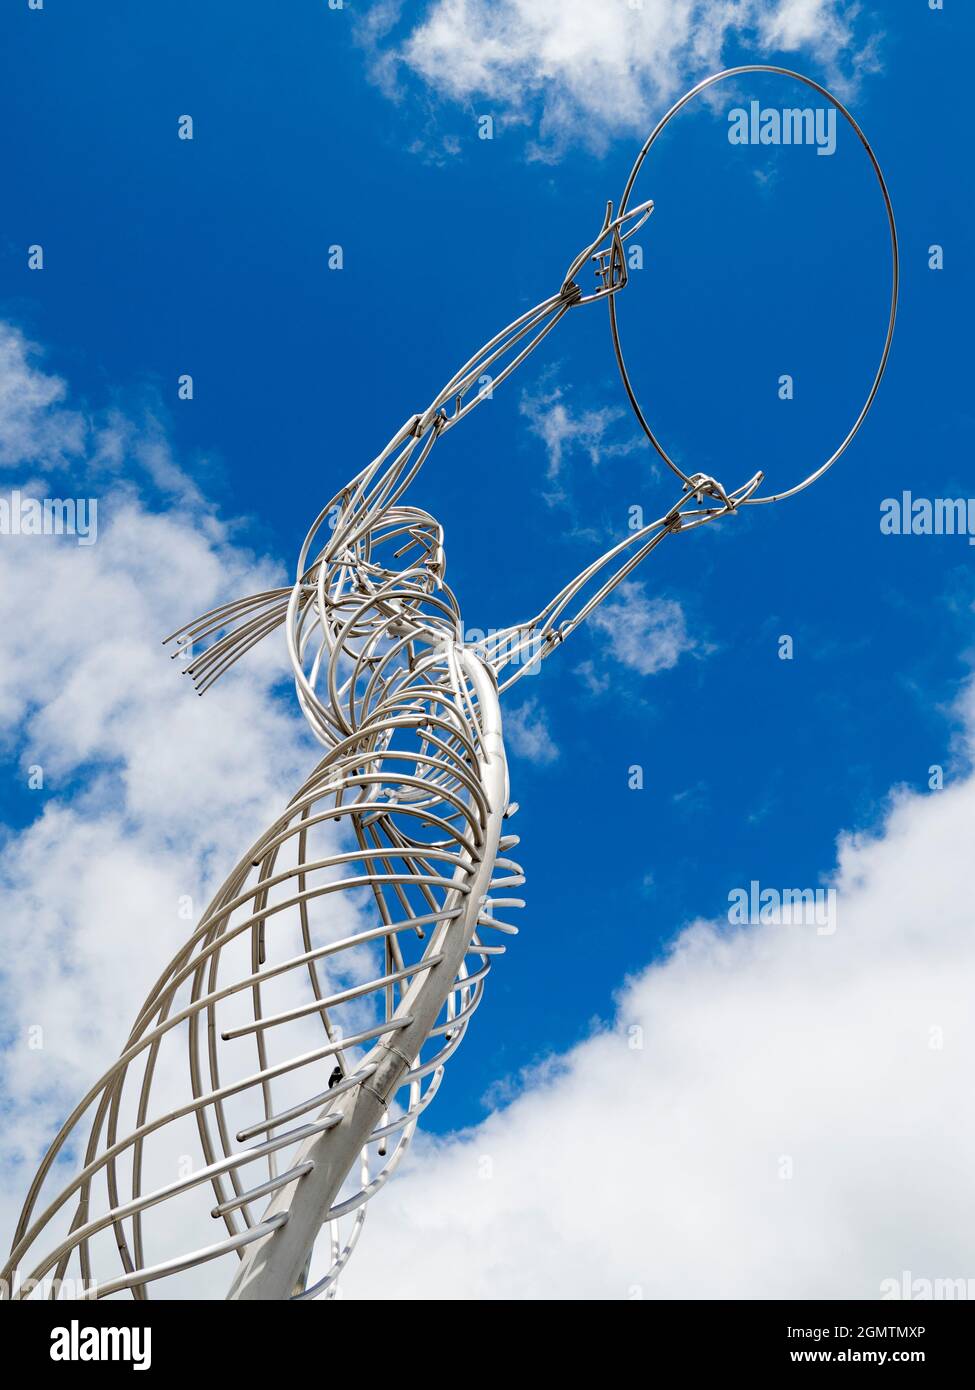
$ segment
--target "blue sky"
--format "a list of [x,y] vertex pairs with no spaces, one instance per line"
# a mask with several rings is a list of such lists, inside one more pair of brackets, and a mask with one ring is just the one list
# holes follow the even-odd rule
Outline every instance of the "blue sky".
[[[558,286],[568,262],[596,232],[607,197],[618,198],[638,146],[641,112],[555,104],[555,79],[516,100],[497,74],[484,90],[444,91],[403,54],[424,5],[367,41],[365,6],[166,3],[49,4],[39,13],[11,3],[0,18],[0,121],[6,132],[0,246],[0,316],[44,349],[44,369],[66,380],[77,408],[150,419],[235,542],[290,568],[311,518],[483,341]],[[889,371],[866,427],[837,467],[805,495],[667,542],[637,574],[645,598],[679,605],[685,626],[676,663],[648,673],[612,626],[581,632],[508,698],[514,719],[546,735],[513,745],[512,778],[529,910],[425,1127],[439,1133],[479,1123],[495,1084],[584,1038],[627,978],[661,957],[689,920],[722,918],[738,884],[820,885],[834,869],[838,833],[878,830],[897,786],[926,794],[930,766],[943,764],[947,784],[968,772],[952,707],[970,667],[974,551],[963,537],[883,537],[879,504],[888,495],[968,496],[972,436],[964,303],[971,290],[968,124],[959,102],[975,24],[968,5],[864,5],[846,45],[759,46],[754,31],[723,36],[724,62],[774,60],[840,84],[881,158],[896,209],[903,262],[902,307]],[[754,96],[771,106],[802,104],[794,85],[751,78],[672,126],[636,188],[657,210],[638,238],[646,258],[619,303],[621,324],[643,406],[680,462],[736,487],[760,466],[779,487],[810,471],[844,434],[868,386],[882,340],[890,263],[879,195],[862,152],[841,125],[835,157],[808,148],[738,149],[727,142],[727,109]],[[472,627],[501,626],[530,614],[626,528],[629,507],[659,516],[679,493],[640,438],[615,370],[604,306],[573,312],[509,384],[437,447],[414,497],[444,522],[449,577]],[[0,816],[18,830],[39,812],[23,785],[23,744],[8,730]],[[45,793],[70,803],[90,775],[83,762]],[[144,504],[163,515],[173,502],[166,489],[142,478]],[[647,102],[646,130],[676,90],[663,85]],[[44,244],[44,272],[28,271],[26,247]],[[112,488],[99,491],[101,526],[111,525]],[[176,399],[178,375],[193,374],[194,400]],[[170,626],[203,606],[188,591]],[[795,376],[795,400],[778,399],[780,374]],[[176,139],[181,114],[193,115],[193,142]],[[495,139],[477,138],[481,115],[494,115]],[[928,269],[931,244],[944,245],[944,270]],[[794,637],[794,660],[778,659],[780,635]],[[644,767],[644,790],[627,787],[631,764]],[[328,270],[331,245],[343,246],[344,269]],[[67,473],[80,496],[94,485],[76,470]],[[685,87],[706,69],[682,68]],[[191,695],[173,678],[172,701]]]
[[[149,399],[193,477],[226,515],[245,517],[253,544],[290,562],[314,513],[484,339],[555,287],[573,254],[595,233],[606,197],[617,199],[640,141],[613,138],[602,155],[576,144],[555,165],[526,160],[524,128],[499,116],[495,140],[479,140],[474,109],[432,102],[409,77],[397,105],[369,82],[353,16],[312,2],[288,8],[100,5],[93,11],[6,12],[5,128],[22,132],[7,148],[2,291],[5,317],[22,325],[87,401]],[[448,1087],[434,1124],[472,1122],[490,1080],[578,1037],[626,972],[645,964],[691,915],[718,911],[739,882],[818,884],[838,829],[875,823],[891,783],[925,786],[931,763],[952,763],[944,708],[967,643],[955,617],[971,591],[971,554],[961,537],[912,542],[879,535],[879,500],[907,488],[928,496],[963,495],[971,435],[957,305],[971,270],[961,254],[972,214],[924,151],[936,139],[945,165],[964,166],[963,125],[953,117],[952,63],[961,81],[967,18],[917,7],[885,26],[884,74],[864,80],[855,107],[888,172],[905,260],[901,319],[889,375],[864,435],[813,493],[667,546],[644,567],[648,592],[680,600],[697,650],[652,678],[621,668],[583,633],[512,699],[537,698],[560,753],[550,765],[514,764],[532,917],[492,994],[494,1016],[467,1048],[465,1085]],[[648,168],[637,191],[658,206],[641,239],[647,260],[619,309],[637,387],[680,459],[735,485],[757,468],[793,480],[845,433],[881,343],[888,262],[880,201],[864,158],[840,130],[838,154],[730,147],[725,137],[727,101],[719,112],[674,123],[657,184]],[[443,444],[417,493],[445,525],[449,572],[472,626],[500,626],[526,615],[624,529],[631,504],[657,516],[676,496],[626,412],[603,309],[573,315],[512,383]],[[572,414],[618,406],[604,440],[636,447],[593,466],[584,450],[568,450],[565,505],[546,503],[546,453],[518,404],[555,388]],[[741,92],[773,106],[797,103],[795,84],[761,78]],[[613,681],[612,693],[594,697],[572,670],[589,658]],[[471,514],[471,480],[515,504]],[[453,134],[458,152],[435,159],[405,147]],[[550,983],[539,1005],[531,1000],[533,968],[545,961]],[[598,878],[559,850],[583,841]],[[44,274],[26,270],[26,245],[45,245]],[[793,371],[797,400],[778,400],[778,374]],[[946,271],[927,269],[929,244],[946,245]],[[193,374],[194,401],[176,401],[176,378]],[[779,634],[794,635],[796,659],[778,660]],[[176,139],[177,117],[193,115],[194,141]],[[328,247],[343,245],[345,269],[328,271]],[[628,789],[627,768],[645,767],[645,790]]]

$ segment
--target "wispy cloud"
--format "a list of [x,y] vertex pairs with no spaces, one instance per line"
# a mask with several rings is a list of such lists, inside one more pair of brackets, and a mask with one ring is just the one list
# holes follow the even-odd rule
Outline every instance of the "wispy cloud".
[[560,752],[550,733],[546,714],[534,697],[518,707],[504,711],[504,730],[506,745],[517,755],[538,765],[545,766],[557,760]]
[[131,476],[174,501],[203,506],[202,494],[189,472],[176,461],[165,429],[152,409],[150,393],[141,403],[138,414],[127,414],[110,404],[93,410],[82,403],[68,404],[68,384],[45,366],[41,346],[29,341],[17,326],[0,320],[0,468],[44,476],[72,474],[75,479],[83,474],[90,484],[126,483]]
[[628,579],[620,585],[615,595],[594,611],[589,620],[595,631],[606,636],[609,652],[618,662],[642,675],[651,675],[675,667],[682,655],[695,649],[696,643],[689,633],[683,608],[677,600],[647,595],[643,583]]
[[625,456],[648,447],[646,439],[630,430],[624,438],[613,438],[613,427],[623,421],[633,422],[624,407],[574,408],[561,385],[547,389],[522,392],[519,408],[521,415],[527,420],[530,432],[544,444],[547,458],[546,476],[550,485],[544,496],[551,505],[567,499],[562,477],[567,464],[577,452],[587,458],[594,468],[607,459]]
[[[0,1004],[7,1041],[0,1053],[0,1085],[7,1122],[0,1142],[5,1218],[22,1197],[30,1172],[58,1124],[119,1050],[145,992],[192,928],[216,882],[298,785],[315,756],[300,719],[274,693],[286,663],[272,647],[255,650],[215,699],[197,700],[160,642],[179,622],[228,599],[283,581],[275,565],[232,543],[224,523],[182,496],[181,475],[160,428],[145,429],[117,412],[92,418],[71,407],[67,384],[45,372],[36,351],[12,327],[0,325],[0,433],[6,440],[8,466],[38,473],[70,463],[72,484],[101,492],[98,543],[84,549],[55,536],[0,536],[0,737],[22,825],[2,827],[5,952],[0,977]],[[162,479],[174,483],[179,496],[160,507],[145,500]]]
[[38,470],[61,467],[78,458],[84,447],[87,425],[84,415],[65,406],[66,384],[57,376],[43,371],[38,364],[41,349],[26,339],[21,331],[12,325],[0,323],[0,467],[12,468],[27,464]]
[[376,22],[361,27],[360,37],[369,49],[372,74],[390,96],[397,93],[397,73],[412,72],[436,95],[466,106],[475,101],[489,105],[495,115],[529,129],[528,156],[555,160],[569,144],[582,142],[598,148],[615,135],[645,129],[650,115],[679,88],[724,65],[726,52],[735,42],[759,54],[805,52],[814,57],[832,83],[846,93],[859,74],[876,68],[876,34],[860,35],[865,22],[848,0],[625,0],[608,0],[597,7],[589,0],[432,0],[404,34],[398,26],[400,6],[385,3]]
[[608,675],[598,670],[594,662],[590,659],[586,659],[573,668],[573,674],[579,677],[592,695],[602,695],[609,687],[611,683]]

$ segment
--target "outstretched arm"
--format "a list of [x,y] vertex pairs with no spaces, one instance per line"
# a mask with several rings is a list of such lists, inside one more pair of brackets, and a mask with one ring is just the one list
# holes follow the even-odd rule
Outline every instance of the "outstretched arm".
[[[296,580],[301,605],[328,584],[325,577],[331,570],[354,570],[362,565],[361,544],[398,505],[439,438],[489,397],[482,378],[491,376],[491,392],[514,372],[570,309],[615,295],[628,283],[623,242],[641,227],[654,209],[650,200],[615,218],[609,203],[597,237],[572,260],[559,291],[517,318],[486,343],[452,376],[424,412],[407,420],[382,451],[324,507],[308,532],[299,557]],[[184,667],[202,694],[243,654],[284,622],[295,591],[283,588],[221,606],[165,639],[176,644],[172,655],[191,652],[198,643],[206,648]],[[597,286],[587,295],[575,279],[590,260],[594,264]],[[437,557],[429,557],[431,573],[436,574]]]
[[764,477],[760,471],[738,490],[728,494],[717,480],[700,474],[693,475],[679,500],[667,513],[615,544],[559,591],[534,618],[494,633],[477,645],[479,653],[492,666],[499,679],[499,688],[502,692],[531,672],[585,620],[667,536],[693,529],[732,512],[755,492]]
[[[389,442],[383,451],[325,508],[308,536],[299,563],[299,574],[304,573],[313,552],[312,542],[320,524],[331,514],[334,518],[331,537],[317,559],[329,560],[377,524],[385,511],[397,503],[425,461],[437,439],[466,417],[520,366],[569,310],[617,294],[628,282],[623,242],[641,228],[654,210],[650,200],[615,219],[609,202],[598,236],[573,259],[557,292],[517,318],[481,347],[448,381],[424,412],[411,418]],[[590,260],[593,264],[598,287],[586,295],[575,279]],[[484,388],[484,377],[490,377],[490,392]]]

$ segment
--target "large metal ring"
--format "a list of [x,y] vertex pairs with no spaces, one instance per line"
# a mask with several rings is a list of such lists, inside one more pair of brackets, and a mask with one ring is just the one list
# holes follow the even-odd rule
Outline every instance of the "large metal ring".
[[[634,183],[650,150],[663,130],[684,106],[704,90],[725,79],[748,73],[767,72],[791,78],[815,90],[835,106],[855,132],[870,159],[882,193],[888,221],[892,256],[892,282],[888,325],[880,361],[868,395],[851,428],[836,450],[814,471],[798,484],[781,492],[748,498],[742,505],[773,502],[795,495],[819,479],[845,451],[861,427],[873,403],[886,367],[893,338],[898,300],[900,271],[898,243],[892,203],[880,165],[863,131],[849,110],[824,87],[809,77],[779,66],[756,64],[735,67],[712,75],[699,83],[678,100],[657,124],[637,157],[620,202],[618,216],[625,214]],[[650,426],[635,395],[626,366],[618,328],[615,294],[608,298],[611,329],[617,362],[628,397],[641,426],[660,457],[687,486],[692,479],[672,459]]]

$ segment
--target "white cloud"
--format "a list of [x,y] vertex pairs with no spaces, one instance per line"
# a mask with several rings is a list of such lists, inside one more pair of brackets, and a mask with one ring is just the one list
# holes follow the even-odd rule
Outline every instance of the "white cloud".
[[[159,430],[142,430],[116,414],[97,423],[65,406],[65,384],[43,372],[21,334],[0,325],[0,435],[8,439],[7,463],[26,469],[57,470],[70,453],[72,491],[102,483],[97,544],[81,548],[69,537],[0,535],[0,735],[9,778],[22,786],[28,819],[23,828],[3,831],[4,956],[0,980],[0,1008],[9,1042],[0,1052],[0,1086],[7,1120],[1,1138],[3,1228],[23,1198],[32,1170],[61,1119],[117,1054],[145,994],[192,927],[217,883],[300,783],[318,756],[300,721],[272,692],[286,669],[281,643],[256,649],[212,696],[199,700],[160,641],[175,626],[226,599],[283,582],[275,567],[230,542],[226,528],[211,511],[186,501],[191,496]],[[139,494],[170,483],[182,498],[176,506],[154,512]],[[43,786],[27,791],[29,769],[42,769]],[[35,1027],[43,1029],[43,1049],[28,1045]],[[183,896],[193,899],[190,917],[179,915]],[[189,1082],[175,1057],[175,1086]]]
[[822,65],[830,81],[847,91],[849,74],[874,64],[870,42],[857,49],[854,28],[855,9],[842,0],[613,0],[594,8],[590,0],[434,0],[406,37],[392,37],[399,8],[382,5],[382,24],[361,31],[361,39],[372,51],[372,72],[388,93],[394,92],[396,67],[403,64],[443,97],[467,105],[478,99],[511,121],[536,124],[538,137],[529,149],[536,157],[555,158],[567,144],[579,141],[598,146],[615,134],[642,131],[661,104],[698,78],[725,65],[727,52],[736,41],[750,48],[753,59],[777,51],[809,51]]
[[[343,1286],[346,1297],[556,1298],[648,1296],[875,1297],[887,1277],[975,1277],[970,1173],[975,1155],[975,1113],[966,1102],[975,1070],[969,870],[975,775],[934,795],[899,795],[877,839],[842,838],[833,882],[838,889],[837,932],[697,922],[681,935],[671,955],[623,984],[614,1018],[577,1047],[494,1091],[518,1097],[474,1130],[442,1140],[421,1139],[410,1167],[376,1200]],[[49,1127],[116,1051],[140,996],[187,931],[174,906],[187,891],[199,900],[309,766],[303,731],[273,698],[274,648],[256,651],[214,696],[196,701],[157,642],[174,623],[226,595],[265,585],[271,569],[233,545],[214,516],[186,506],[155,514],[130,490],[106,498],[97,546],[84,549],[49,538],[0,538],[0,721],[11,757],[46,769],[35,819],[5,837],[3,1013],[11,1040],[0,1055],[4,1104],[2,1224],[7,1229]],[[686,627],[632,582],[621,591],[603,628],[619,660],[661,670],[687,647]],[[56,460],[65,438],[97,452],[96,434],[62,434],[64,398],[15,346],[7,361],[36,405],[15,415],[20,438]],[[509,740],[542,753],[553,742],[534,698],[505,715]],[[965,752],[975,751],[975,686],[959,702]],[[45,1026],[43,1053],[23,1045],[27,1027]],[[498,1025],[490,989],[476,1026]],[[119,445],[127,474],[142,466],[130,444]],[[584,991],[564,1011],[589,1015]],[[505,968],[518,969],[517,944]]]
[[[613,425],[629,416],[622,407],[605,407],[574,412],[565,402],[562,388],[555,387],[536,394],[524,392],[520,402],[520,412],[528,421],[531,432],[544,443],[547,454],[547,478],[555,483],[562,473],[567,457],[577,449],[587,455],[592,465],[596,466],[605,458],[621,456],[646,447],[645,438],[633,436],[623,441],[608,441],[606,435]],[[562,493],[552,493],[548,500],[561,499]]]
[[609,687],[611,682],[608,676],[597,669],[595,664],[590,658],[573,667],[573,673],[581,679],[591,694],[596,695],[602,695]]
[[174,460],[166,432],[150,408],[143,408],[137,420],[110,406],[97,412],[64,403],[69,389],[65,380],[41,367],[42,350],[12,324],[0,321],[0,469],[18,470],[21,483],[31,483],[24,471],[43,477],[58,476],[84,477],[86,487],[114,482],[117,488],[127,487],[135,478],[188,505],[199,506],[207,518],[210,513],[194,480]]
[[610,653],[617,661],[642,675],[649,675],[675,667],[681,656],[695,648],[696,644],[688,632],[684,613],[680,603],[675,600],[648,596],[642,581],[627,580],[620,584],[615,595],[594,611],[589,620],[594,630],[606,636]]
[[14,467],[27,463],[40,468],[63,465],[82,451],[86,426],[82,415],[62,406],[67,388],[62,380],[37,369],[33,362],[39,351],[35,345],[28,342],[20,331],[9,325],[0,323],[0,467]]
[[825,51],[841,51],[851,43],[851,28],[837,6],[820,0],[789,0],[789,2],[770,7],[760,17],[760,30],[763,42],[771,46],[791,50],[807,45],[822,46]]
[[[368,1228],[343,1284],[346,1297],[462,1299],[721,1298],[878,1298],[886,1278],[975,1278],[971,1173],[975,1155],[975,1112],[968,1102],[975,1070],[975,1022],[971,1009],[975,938],[971,928],[970,841],[975,809],[975,777],[939,793],[898,797],[878,839],[841,838],[834,882],[838,890],[837,933],[823,937],[810,928],[697,922],[681,934],[670,956],[625,983],[611,1024],[519,1081],[520,1097],[470,1132],[421,1144]],[[564,1006],[585,1017],[590,1005],[583,992]],[[477,1021],[487,1027],[499,1022],[488,998]]]
[[547,765],[557,760],[560,752],[551,735],[544,710],[540,709],[536,698],[531,698],[518,707],[504,710],[504,732],[507,749],[537,765]]

